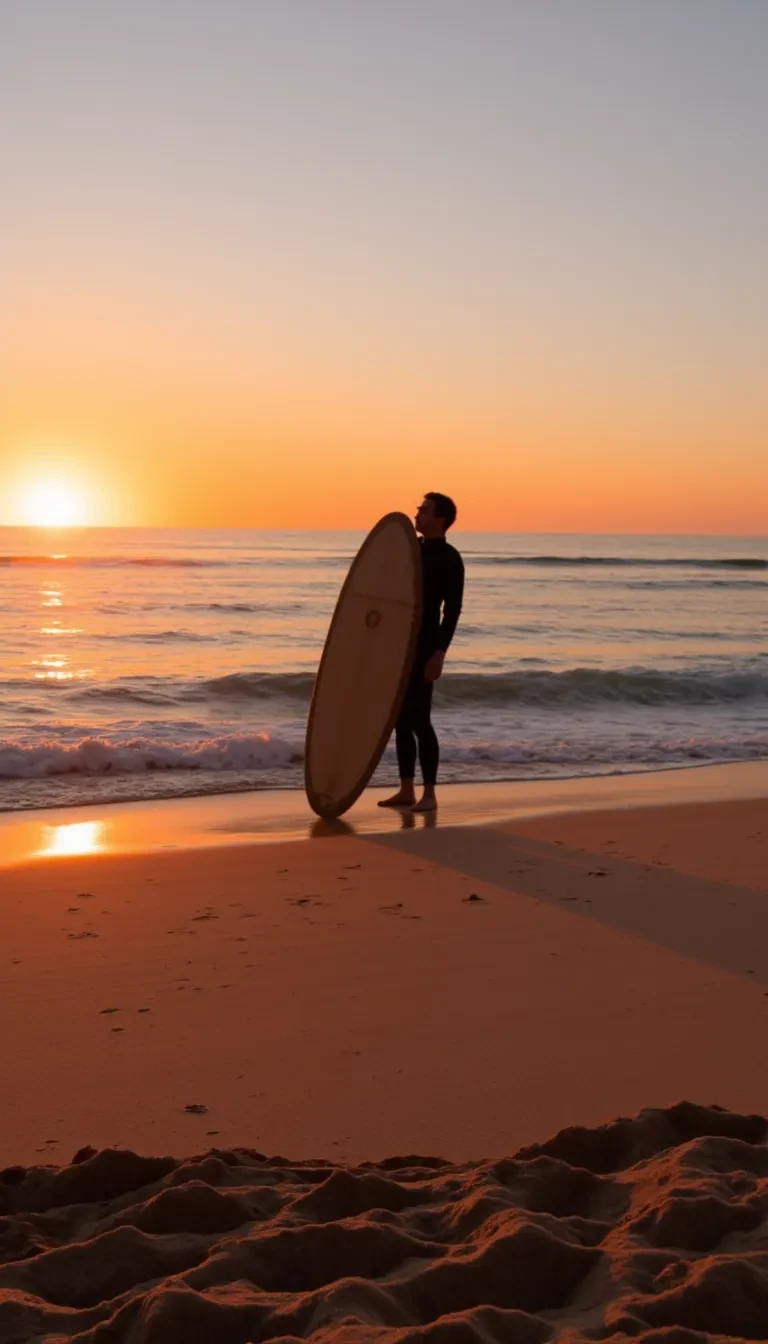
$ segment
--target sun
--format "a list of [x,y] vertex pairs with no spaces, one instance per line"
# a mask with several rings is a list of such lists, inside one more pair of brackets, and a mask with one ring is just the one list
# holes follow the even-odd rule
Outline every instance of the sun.
[[34,483],[25,493],[22,500],[22,513],[25,525],[46,528],[65,528],[74,527],[84,524],[86,509],[83,493],[68,482],[56,479],[47,479]]

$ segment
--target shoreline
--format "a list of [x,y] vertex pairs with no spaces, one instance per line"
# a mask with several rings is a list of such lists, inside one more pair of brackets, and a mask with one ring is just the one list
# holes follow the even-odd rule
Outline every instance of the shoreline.
[[441,784],[439,814],[418,816],[377,808],[377,802],[390,788],[367,789],[349,813],[333,824],[313,816],[302,789],[253,790],[145,801],[78,805],[73,807],[0,812],[0,870],[29,862],[65,858],[243,847],[346,835],[368,836],[436,828],[499,825],[507,821],[565,813],[605,811],[768,797],[768,760],[676,767],[623,774],[465,784]]
[[[728,760],[700,760],[659,764],[639,765],[635,768],[608,769],[585,773],[578,772],[530,777],[522,774],[505,777],[476,777],[468,780],[442,779],[439,785],[441,791],[447,789],[483,787],[512,787],[523,784],[564,785],[582,780],[605,781],[648,774],[653,775],[735,767],[768,765],[768,756]],[[6,818],[55,811],[76,811],[93,806],[104,807],[186,802],[209,798],[269,794],[279,795],[286,794],[305,796],[303,786],[299,783],[252,785],[238,783],[230,787],[191,789],[182,793],[164,796],[104,798],[101,802],[77,801],[15,807],[0,806],[0,823]],[[366,791],[381,791],[385,786],[389,791],[396,786],[396,775],[385,785],[368,784]],[[34,777],[24,776],[15,779],[22,787]],[[11,776],[3,776],[0,782],[9,785]],[[98,783],[104,776],[93,775],[94,783]]]

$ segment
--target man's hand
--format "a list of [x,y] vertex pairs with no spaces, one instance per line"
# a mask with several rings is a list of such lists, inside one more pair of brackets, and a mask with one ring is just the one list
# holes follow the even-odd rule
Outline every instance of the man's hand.
[[424,678],[426,683],[431,683],[439,679],[442,673],[444,664],[445,654],[442,650],[437,650],[429,659],[425,665]]

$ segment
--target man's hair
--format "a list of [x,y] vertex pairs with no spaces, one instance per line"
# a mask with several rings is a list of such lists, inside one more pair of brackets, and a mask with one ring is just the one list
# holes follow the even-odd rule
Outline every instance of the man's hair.
[[449,497],[438,492],[428,492],[425,497],[433,502],[436,517],[443,519],[445,523],[446,532],[452,526],[456,519],[457,515],[457,509],[453,500]]

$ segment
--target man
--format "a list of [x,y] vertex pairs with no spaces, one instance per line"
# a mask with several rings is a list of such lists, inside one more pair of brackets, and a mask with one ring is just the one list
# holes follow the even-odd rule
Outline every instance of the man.
[[[464,566],[458,551],[447,542],[445,534],[456,518],[456,505],[446,496],[432,491],[426,495],[416,514],[415,527],[421,538],[423,577],[423,605],[421,626],[410,681],[395,729],[400,788],[397,793],[378,804],[384,807],[401,807],[417,812],[431,812],[437,808],[436,787],[439,758],[439,743],[430,719],[434,683],[441,677],[446,653],[455,632],[462,606],[464,582]],[[423,780],[423,795],[417,803],[415,792],[415,770],[417,749]]]

